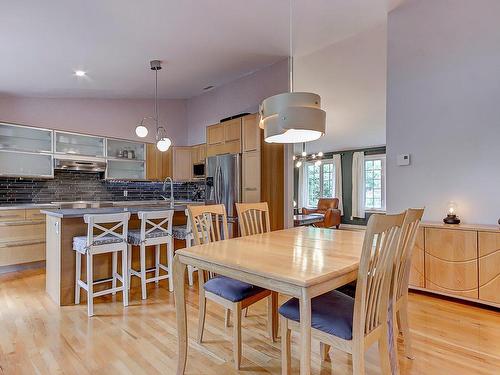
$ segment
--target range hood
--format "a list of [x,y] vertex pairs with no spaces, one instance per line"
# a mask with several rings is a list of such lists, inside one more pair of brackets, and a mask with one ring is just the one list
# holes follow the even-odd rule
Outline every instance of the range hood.
[[84,172],[105,172],[107,164],[105,159],[79,156],[72,157],[67,155],[56,156],[54,160],[54,169],[59,170],[70,170]]

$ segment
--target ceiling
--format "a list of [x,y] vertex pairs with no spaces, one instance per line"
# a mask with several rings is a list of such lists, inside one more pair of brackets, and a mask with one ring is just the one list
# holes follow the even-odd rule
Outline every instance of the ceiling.
[[[219,86],[287,57],[289,46],[289,0],[144,0],[138,1],[106,0],[69,1],[65,0],[0,1],[0,49],[0,95],[56,97],[125,98],[148,98],[152,96],[154,74],[149,69],[149,59],[161,59],[165,67],[159,74],[159,93],[161,98],[187,98],[203,93],[203,87],[210,85]],[[309,53],[355,34],[385,20],[387,12],[403,0],[294,0],[294,55],[301,55]],[[78,69],[86,71],[87,77],[77,77],[72,73]]]

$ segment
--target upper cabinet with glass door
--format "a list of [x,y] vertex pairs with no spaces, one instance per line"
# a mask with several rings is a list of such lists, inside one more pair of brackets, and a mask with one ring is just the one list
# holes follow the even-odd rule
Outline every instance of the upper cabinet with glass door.
[[0,123],[0,150],[43,153],[52,153],[52,131],[50,130],[3,123]]
[[99,137],[79,134],[55,131],[55,152],[58,153],[96,157],[104,157],[105,153],[104,141],[104,137]]
[[134,142],[121,140],[111,139],[107,138],[107,158],[110,159],[115,158],[120,159],[124,159],[138,161],[145,161],[145,144],[143,143]]

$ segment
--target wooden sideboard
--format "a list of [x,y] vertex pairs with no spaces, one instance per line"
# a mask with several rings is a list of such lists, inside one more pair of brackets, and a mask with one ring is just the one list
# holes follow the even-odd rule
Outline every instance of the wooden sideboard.
[[423,222],[419,229],[414,250],[410,275],[410,288],[419,290],[423,290],[485,304],[500,307],[500,244],[500,227],[496,226],[472,225],[452,225]]

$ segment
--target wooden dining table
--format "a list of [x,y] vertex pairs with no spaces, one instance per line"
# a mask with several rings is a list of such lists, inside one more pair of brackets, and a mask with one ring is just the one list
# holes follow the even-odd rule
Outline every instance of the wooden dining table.
[[184,282],[187,265],[233,278],[299,299],[300,309],[300,375],[310,374],[311,366],[311,299],[319,295],[356,280],[364,236],[364,232],[335,230],[311,227],[297,227],[267,233],[231,239],[177,250],[174,259],[174,285],[178,332],[178,361],[177,374],[184,374],[186,365],[188,344]]

